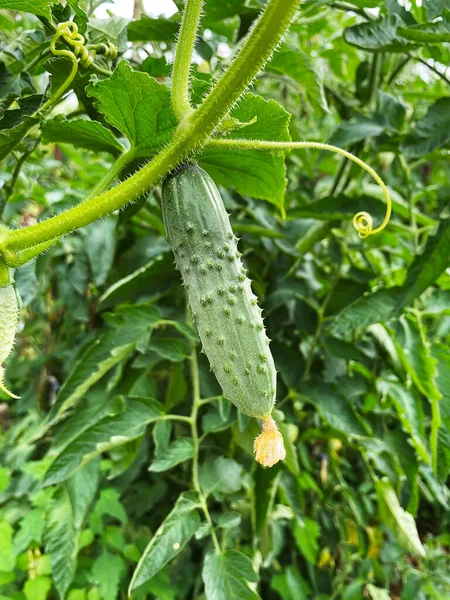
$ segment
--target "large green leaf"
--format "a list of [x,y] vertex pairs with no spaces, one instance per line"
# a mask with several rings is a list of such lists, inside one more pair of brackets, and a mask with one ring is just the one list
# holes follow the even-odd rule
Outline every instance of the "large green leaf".
[[162,42],[169,43],[174,42],[180,25],[178,21],[173,19],[167,19],[162,17],[155,19],[143,14],[140,19],[129,23],[128,28],[128,39],[133,42],[144,41]]
[[413,41],[417,43],[423,43],[432,44],[444,42],[450,42],[450,10],[444,11],[441,19],[437,21],[419,24],[408,27],[398,27],[398,33],[405,38]]
[[155,460],[151,464],[148,471],[157,472],[161,472],[172,468],[178,464],[190,459],[194,456],[194,444],[192,438],[182,437],[175,440],[164,450],[160,452]]
[[401,145],[401,149],[407,156],[412,158],[421,157],[429,153],[438,148],[447,147],[450,141],[450,97],[442,97],[437,100],[429,107],[428,111],[424,117],[416,122],[415,126],[405,138]]
[[46,473],[43,484],[51,485],[65,480],[84,465],[103,452],[124,444],[144,434],[146,425],[158,419],[164,412],[163,406],[155,400],[133,397],[129,397],[126,402],[127,406],[126,411],[111,417],[106,417],[91,427],[83,431],[58,454]]
[[323,82],[317,67],[309,56],[299,50],[283,49],[279,52],[277,52],[268,66],[268,70],[276,73],[280,73],[288,76],[298,83],[300,88],[315,111],[321,114],[328,113],[328,106],[324,92]]
[[97,108],[112,126],[118,129],[130,142],[135,151],[137,156],[149,156],[170,140],[176,125],[176,120],[171,106],[169,89],[164,85],[159,83],[146,73],[136,71],[126,62],[122,60],[116,68],[110,78],[99,81],[91,85],[87,90],[88,96],[93,97]]
[[159,313],[152,304],[144,304],[122,309],[117,315],[111,330],[93,342],[84,353],[63,386],[50,414],[50,420],[60,419],[63,414],[77,403],[94,384],[98,381],[112,368],[131,354],[139,341],[159,320]]
[[198,512],[198,499],[195,492],[182,493],[178,499],[173,509],[162,523],[146,548],[134,572],[129,588],[130,594],[155,576],[161,569],[178,555],[189,541],[200,525],[200,520]]
[[389,481],[385,480],[377,480],[376,485],[377,496],[379,505],[380,516],[383,522],[387,525],[394,535],[398,543],[409,552],[421,556],[425,556],[425,550],[419,537],[413,516],[407,512],[401,507],[394,489]]
[[396,326],[396,348],[404,367],[419,391],[423,393],[430,401],[439,401],[441,398],[441,394],[436,385],[435,380],[437,372],[436,365],[436,361],[430,354],[428,342],[425,335],[424,327],[417,319],[410,315],[403,315]]
[[411,390],[406,389],[403,385],[390,381],[378,380],[378,387],[381,392],[388,395],[393,402],[404,431],[408,434],[419,458],[429,464],[430,458],[424,435],[424,419],[423,408],[419,397]]
[[220,456],[216,458],[209,458],[200,466],[199,473],[199,477],[200,485],[205,496],[218,492],[221,493],[231,493],[237,491],[241,486],[242,482],[241,480],[242,468],[237,462],[230,458]]
[[45,17],[51,19],[50,6],[56,3],[57,0],[0,0],[0,9],[7,9],[26,12]]
[[45,533],[44,537],[45,541],[46,551],[50,556],[52,568],[52,574],[60,599],[64,600],[67,591],[71,584],[75,574],[78,549],[79,532],[76,527],[74,522],[72,509],[67,492],[63,487],[54,499],[47,517]]
[[8,108],[12,101],[20,97],[25,93],[33,93],[36,91],[31,77],[28,72],[23,72],[19,75],[15,74],[8,70],[4,63],[0,61],[0,119],[3,115],[3,112]]
[[346,42],[365,50],[376,51],[405,52],[414,47],[414,43],[400,36],[398,31],[400,27],[404,27],[405,24],[397,14],[392,14],[387,17],[383,17],[375,21],[371,21],[352,26],[345,29],[344,35]]
[[202,572],[202,576],[205,586],[205,593],[207,600],[255,600],[261,597],[249,587],[249,583],[253,583],[258,580],[253,570],[251,559],[244,554],[236,550],[229,550],[220,554],[213,550],[206,555]]
[[312,385],[302,386],[301,394],[305,401],[312,403],[316,406],[322,418],[329,423],[332,428],[346,434],[357,437],[365,437],[371,434],[367,424],[362,421],[350,404],[333,386],[326,384]]
[[44,143],[69,143],[76,147],[98,152],[105,151],[115,155],[123,151],[123,147],[109,130],[98,122],[80,118],[68,119],[61,115],[55,117],[46,121],[42,129]]
[[[226,187],[233,187],[241,194],[269,201],[279,207],[283,207],[286,183],[285,176],[284,153],[252,150],[245,150],[241,151],[224,148],[219,149],[207,148],[200,155],[199,162],[202,167],[207,170],[217,183]],[[290,116],[285,109],[273,100],[266,101],[262,97],[251,94],[246,94],[237,107],[232,111],[231,116],[247,126],[240,127],[237,131],[231,132],[225,137],[231,139],[235,138],[251,140],[258,139],[281,141],[290,141],[289,128]]]

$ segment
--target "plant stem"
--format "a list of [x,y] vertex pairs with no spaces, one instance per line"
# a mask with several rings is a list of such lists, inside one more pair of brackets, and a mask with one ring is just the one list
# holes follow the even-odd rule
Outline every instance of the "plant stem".
[[190,365],[192,382],[192,392],[193,400],[190,418],[192,436],[194,444],[194,449],[192,475],[192,480],[193,486],[199,495],[200,501],[200,505],[204,513],[206,520],[210,527],[212,540],[217,553],[221,553],[221,549],[210,513],[208,508],[206,499],[201,489],[198,472],[199,452],[200,440],[199,440],[197,420],[199,410],[201,403],[198,366],[196,345],[194,342],[191,347]]
[[187,117],[192,111],[190,103],[189,84],[191,61],[201,14],[203,0],[186,0],[186,2],[176,50],[172,76],[172,104],[175,115],[179,121]]
[[13,251],[34,245],[65,234],[84,226],[121,208],[141,195],[179,164],[195,150],[201,147],[233,105],[269,59],[293,18],[300,0],[270,0],[234,61],[200,106],[178,128],[172,140],[153,160],[124,182],[94,198],[90,198],[79,205],[26,229],[9,231],[0,235],[0,252],[3,248]]
[[435,66],[430,64],[424,59],[419,56],[411,55],[412,58],[417,61],[426,66],[446,83],[450,86],[450,80],[445,74],[445,73],[440,72]]
[[186,416],[174,414],[166,414],[158,418],[158,421],[166,421],[170,420],[179,421],[190,423],[192,422],[192,420],[190,416]]
[[389,77],[388,81],[387,82],[387,87],[390,87],[391,85],[395,80],[399,74],[412,58],[410,55],[406,55],[399,60],[396,66]]
[[295,247],[299,255],[294,263],[287,273],[286,278],[290,277],[294,273],[305,254],[313,248],[315,244],[327,237],[333,228],[334,227],[339,227],[341,221],[326,221],[324,222],[320,222],[314,225],[300,238]]
[[[195,120],[207,123],[209,127],[213,118],[215,122],[211,128],[211,131],[228,112],[248,86],[255,78],[271,57],[293,18],[300,3],[300,0],[270,0],[266,7],[248,36],[239,53],[213,89],[195,112]],[[218,119],[214,119],[214,115],[220,115]]]

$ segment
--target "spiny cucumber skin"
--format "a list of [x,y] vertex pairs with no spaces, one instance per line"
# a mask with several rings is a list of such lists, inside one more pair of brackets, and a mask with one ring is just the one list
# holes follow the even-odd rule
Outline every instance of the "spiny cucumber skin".
[[14,344],[18,321],[18,307],[16,295],[12,285],[0,288],[0,367],[11,352]]
[[166,180],[163,186],[162,201],[162,212],[168,240],[174,253],[177,267],[181,272],[192,312],[206,356],[225,396],[247,415],[264,420],[269,416],[275,403],[276,387],[276,370],[256,297],[253,293],[237,248],[237,239],[233,233],[230,222],[218,190],[210,176],[197,165],[185,165]]

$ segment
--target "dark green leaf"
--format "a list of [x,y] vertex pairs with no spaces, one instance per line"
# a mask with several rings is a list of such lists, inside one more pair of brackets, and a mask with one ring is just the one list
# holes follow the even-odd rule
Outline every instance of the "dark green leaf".
[[324,92],[322,79],[319,70],[308,55],[298,50],[283,49],[276,53],[274,57],[268,66],[269,71],[286,75],[290,77],[298,83],[300,88],[315,111],[321,114],[328,113],[328,107]]
[[429,464],[430,459],[428,450],[424,436],[423,410],[420,399],[410,390],[405,389],[402,385],[388,381],[379,380],[379,388],[382,393],[389,395],[393,402],[403,429],[410,437],[419,458]]
[[95,98],[96,107],[105,117],[109,123],[127,137],[135,151],[137,156],[149,156],[170,140],[175,128],[176,122],[171,106],[169,89],[152,78],[146,73],[134,71],[127,62],[123,61],[116,68],[111,77],[93,84],[86,90],[89,96]]
[[128,40],[134,42],[146,41],[162,42],[169,43],[174,42],[179,28],[179,22],[176,20],[171,20],[161,17],[157,19],[142,15],[140,20],[129,23],[128,28]]
[[51,19],[50,6],[56,3],[56,0],[0,0],[0,9],[7,9],[26,12],[45,17]]
[[205,586],[205,593],[207,600],[234,600],[238,598],[241,600],[257,600],[260,596],[249,588],[248,582],[256,582],[257,578],[253,570],[251,559],[247,556],[236,550],[229,550],[219,555],[216,551],[211,551],[206,555],[202,572],[202,576]]
[[450,97],[438,98],[435,103],[430,106],[426,115],[420,120],[416,124],[414,128],[406,137],[401,146],[402,151],[409,157],[414,158],[423,156],[438,148],[444,147],[448,146],[450,139]]
[[83,431],[60,452],[51,465],[45,476],[44,485],[51,485],[65,480],[81,467],[92,460],[101,453],[126,443],[143,435],[147,424],[156,421],[164,412],[163,406],[155,400],[129,397],[127,401],[127,407],[126,411],[115,416],[106,417],[96,424]]
[[47,120],[44,125],[42,130],[44,143],[69,143],[77,147],[93,151],[104,151],[116,155],[122,152],[123,148],[111,132],[96,121],[90,121],[86,119],[77,118],[68,120],[63,115],[59,115],[51,119]]
[[220,456],[216,458],[210,457],[200,466],[199,473],[199,477],[200,485],[205,496],[215,493],[231,493],[237,491],[241,486],[242,482],[241,480],[242,468],[237,462],[231,459]]
[[305,517],[302,521],[295,524],[294,535],[297,546],[300,552],[310,563],[315,564],[319,548],[318,540],[320,533],[320,528],[318,523],[311,519]]
[[310,385],[302,387],[302,395],[306,401],[313,403],[319,411],[323,419],[329,423],[332,428],[349,435],[357,437],[364,437],[370,435],[370,431],[367,425],[358,416],[354,410],[344,397],[340,396],[338,392],[334,390],[332,386],[324,384],[314,386]]
[[52,568],[52,574],[59,597],[63,600],[75,574],[78,548],[78,532],[74,522],[72,508],[66,490],[62,489],[53,502],[47,518],[45,533],[45,541],[46,551],[50,556]]
[[181,494],[173,509],[162,523],[146,548],[134,572],[130,585],[130,593],[152,579],[161,569],[178,555],[189,541],[200,525],[200,519],[198,513],[198,500],[194,491]]
[[130,355],[143,335],[158,321],[159,317],[157,310],[150,304],[148,305],[137,305],[130,310],[122,312],[123,317],[117,313],[117,326],[96,340],[83,354],[72,373],[66,381],[58,396],[57,400],[52,409],[51,418],[55,418],[68,410],[81,399],[90,388],[118,363]]
[[346,42],[365,50],[377,51],[406,52],[415,45],[407,39],[401,37],[398,32],[399,28],[405,25],[402,20],[397,14],[393,14],[375,21],[371,21],[350,27],[345,29],[344,35]]
[[386,480],[377,480],[376,487],[380,513],[382,519],[392,532],[401,546],[410,552],[420,556],[426,556],[425,550],[419,538],[414,519],[411,514],[405,511],[400,505],[394,489],[390,483]]
[[35,115],[41,103],[42,96],[38,95],[33,95],[19,101],[20,108],[6,110],[0,120],[0,160],[6,157],[19,143],[31,128],[39,122],[39,117]]
[[156,472],[160,472],[168,470],[181,463],[192,458],[194,455],[194,443],[191,437],[181,437],[176,439],[163,451],[159,453],[157,458],[152,462],[149,468],[149,471]]

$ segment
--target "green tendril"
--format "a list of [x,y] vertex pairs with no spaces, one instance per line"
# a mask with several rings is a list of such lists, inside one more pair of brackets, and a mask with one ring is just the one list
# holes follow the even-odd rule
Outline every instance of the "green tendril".
[[285,142],[258,140],[234,139],[211,139],[208,143],[209,147],[221,148],[226,147],[244,150],[274,150],[285,151],[294,150],[302,148],[315,149],[330,151],[341,155],[355,163],[366,171],[373,178],[383,191],[386,203],[386,213],[383,221],[377,228],[373,229],[373,218],[368,212],[364,211],[358,212],[353,218],[353,225],[358,233],[359,237],[363,239],[369,236],[381,232],[389,222],[392,211],[392,201],[388,190],[384,182],[375,170],[361,159],[349,152],[339,147],[324,143],[304,141],[306,142]]

